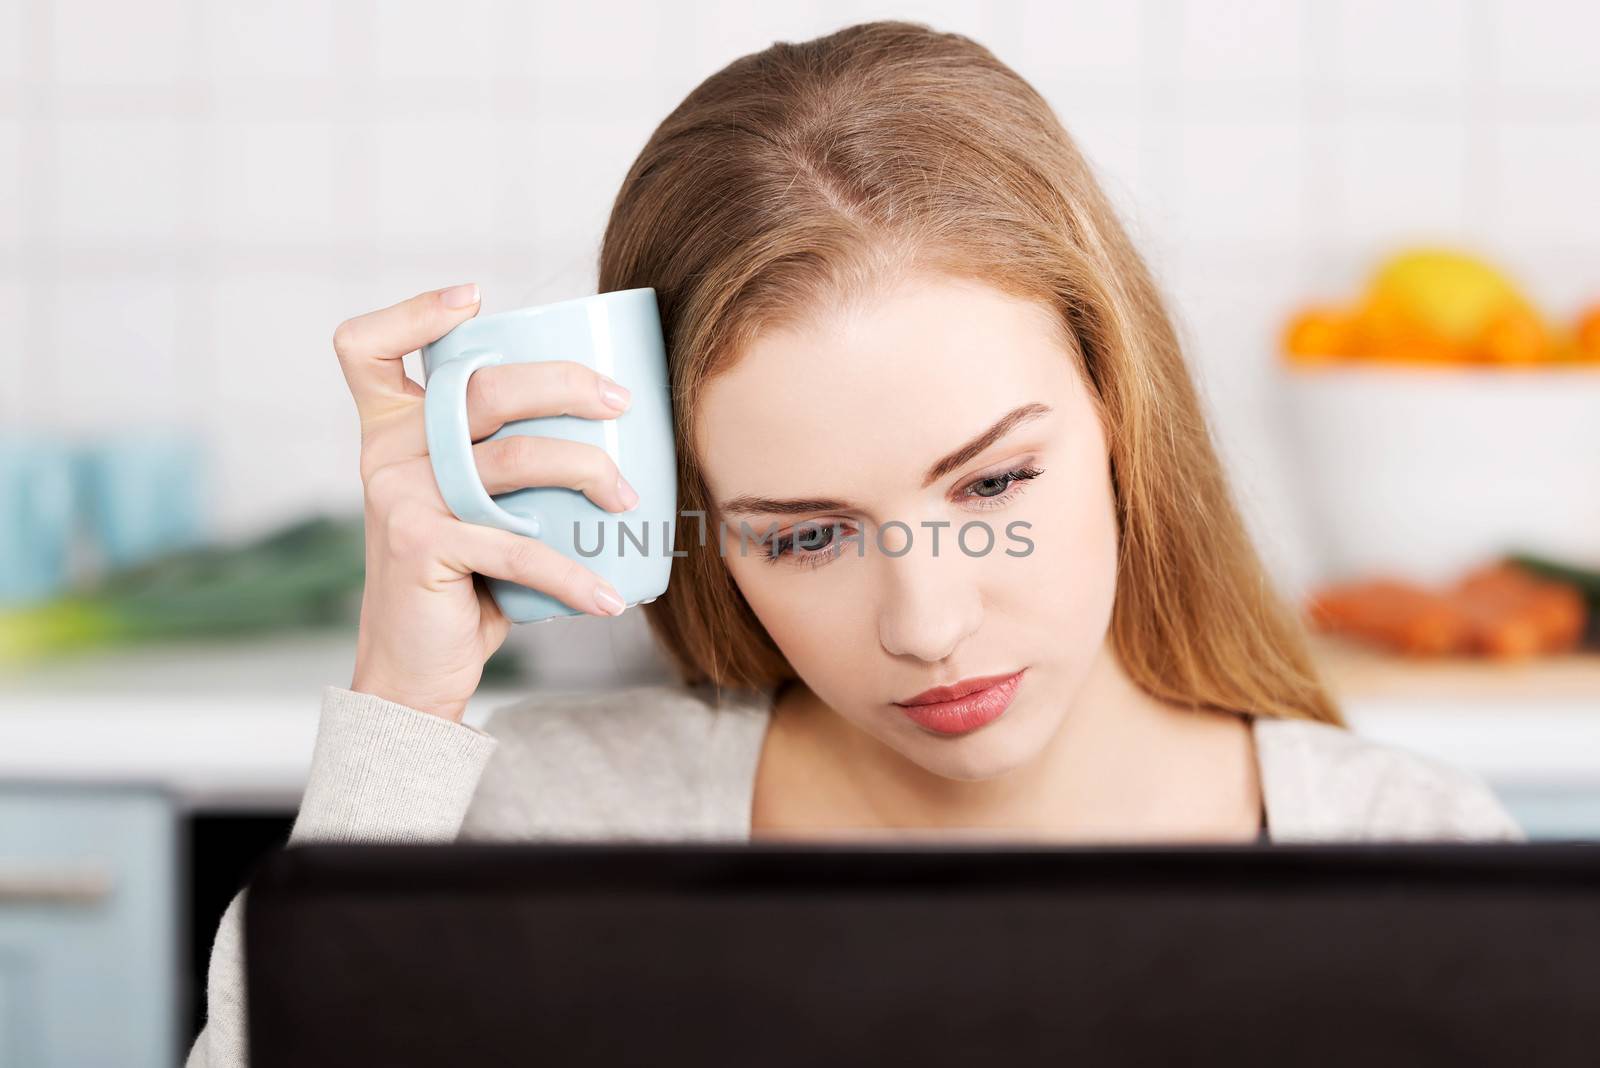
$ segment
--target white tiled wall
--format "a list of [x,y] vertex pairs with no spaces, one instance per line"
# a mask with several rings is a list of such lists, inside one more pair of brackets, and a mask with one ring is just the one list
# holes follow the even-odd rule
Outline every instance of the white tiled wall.
[[1250,518],[1282,579],[1295,586],[1312,571],[1281,459],[1267,370],[1285,311],[1315,294],[1344,295],[1379,253],[1399,241],[1437,239],[1475,244],[1507,264],[1559,316],[1600,295],[1600,6],[1579,0],[1019,0],[979,3],[577,4],[482,0],[442,3],[204,0],[11,0],[0,8],[0,420],[65,433],[116,424],[180,422],[204,432],[211,447],[216,534],[246,533],[311,509],[359,506],[354,414],[328,342],[340,319],[437,285],[479,280],[487,312],[592,291],[597,240],[618,181],[650,130],[696,82],[740,54],[874,17],[907,17],[975,36],[1040,87],[1087,150],[1172,297]]

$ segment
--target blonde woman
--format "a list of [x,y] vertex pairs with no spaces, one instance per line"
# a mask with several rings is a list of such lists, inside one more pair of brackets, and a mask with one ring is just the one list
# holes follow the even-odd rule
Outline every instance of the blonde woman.
[[[532,540],[454,519],[439,496],[425,453],[421,388],[403,375],[401,357],[478,312],[475,285],[432,291],[340,324],[333,341],[361,417],[369,565],[352,686],[326,688],[313,768],[291,840],[447,841],[457,838],[763,838],[860,835],[982,835],[1062,841],[1276,841],[1395,838],[1520,839],[1521,831],[1476,776],[1353,735],[1316,676],[1297,620],[1274,593],[1236,512],[1160,294],[1081,156],[1043,98],[978,43],[906,22],[875,22],[742,57],[702,83],[659,125],[625,178],[603,239],[598,289],[655,287],[667,333],[680,446],[680,505],[728,536],[683,537],[669,590],[642,610],[681,681],[581,695],[539,695],[497,711],[482,732],[459,722],[486,660],[510,629],[473,572],[519,581],[599,616],[621,605],[596,574]],[[559,361],[490,368],[473,377],[468,401],[476,441],[512,419],[568,413],[603,420],[626,408],[626,387]],[[609,456],[590,446],[513,437],[475,445],[477,465],[492,494],[531,485],[567,485],[620,514],[632,501]],[[242,1064],[245,1020],[237,899],[224,918],[211,955],[208,1019],[189,1064]]]

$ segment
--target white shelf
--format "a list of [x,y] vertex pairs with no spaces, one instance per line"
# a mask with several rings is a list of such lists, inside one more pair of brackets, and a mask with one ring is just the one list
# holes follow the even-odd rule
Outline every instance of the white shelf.
[[[348,685],[355,652],[353,637],[309,637],[231,644],[164,646],[61,661],[0,681],[0,780],[97,781],[143,781],[161,783],[189,805],[292,807],[304,789],[324,685]],[[480,726],[495,706],[515,700],[527,690],[484,686],[468,705],[465,721]]]

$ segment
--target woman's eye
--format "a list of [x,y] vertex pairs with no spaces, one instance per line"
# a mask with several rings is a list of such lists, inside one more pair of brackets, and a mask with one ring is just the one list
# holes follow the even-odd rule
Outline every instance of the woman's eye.
[[978,508],[996,508],[1008,503],[1023,490],[1022,484],[1039,476],[1043,471],[1029,464],[998,475],[984,478],[970,484],[969,489],[974,500],[984,502],[979,504]]
[[[791,532],[766,543],[764,558],[771,564],[787,559],[799,566],[816,567],[828,562],[840,555],[844,536],[841,532],[842,523],[810,523],[800,524]],[[969,484],[967,494],[979,509],[1002,508],[1022,492],[1023,484],[1041,475],[1043,470],[1028,464],[999,475],[986,477]]]
[[838,524],[803,524],[790,533],[777,538],[768,543],[765,559],[772,564],[788,557],[801,566],[819,566],[838,555]]

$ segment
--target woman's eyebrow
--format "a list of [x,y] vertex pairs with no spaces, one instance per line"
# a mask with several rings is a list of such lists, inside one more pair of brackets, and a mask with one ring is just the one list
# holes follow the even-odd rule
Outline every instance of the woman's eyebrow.
[[[1052,411],[1050,406],[1040,403],[1031,403],[1017,407],[999,418],[986,430],[931,465],[924,477],[922,488],[927,487],[980,454],[1017,428]],[[854,506],[842,500],[826,498],[796,498],[786,499],[739,495],[722,502],[719,507],[722,514],[728,516],[809,514],[814,512],[854,510]]]

